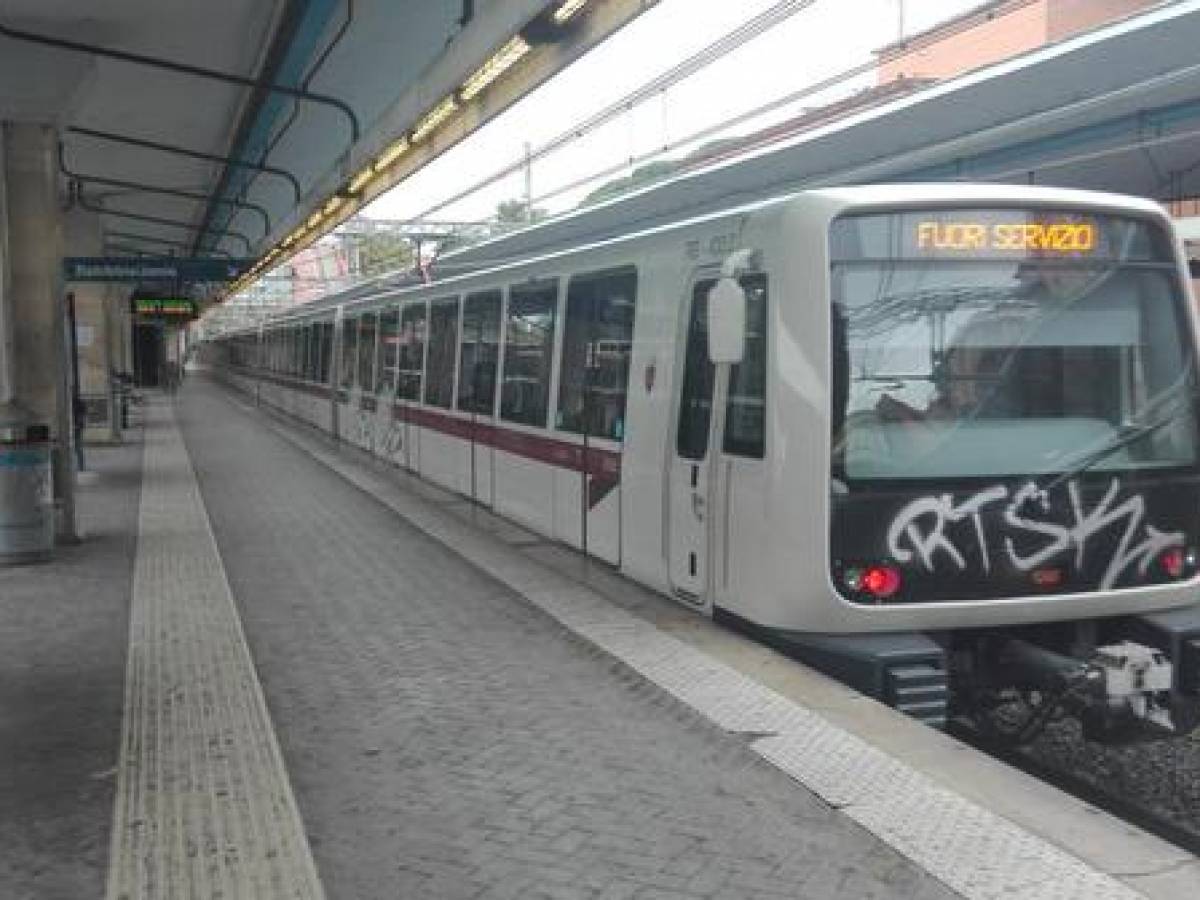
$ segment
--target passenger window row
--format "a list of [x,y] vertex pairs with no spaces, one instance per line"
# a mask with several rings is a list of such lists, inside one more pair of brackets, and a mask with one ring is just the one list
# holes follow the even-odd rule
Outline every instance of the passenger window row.
[[239,338],[233,345],[233,362],[238,365],[258,367],[272,373],[319,383],[329,383],[334,328],[331,322],[315,322],[298,325],[276,327],[264,331],[260,339],[253,336]]
[[[567,286],[564,321],[559,328],[559,280],[536,280],[510,286],[506,296],[498,289],[403,304],[344,318],[336,383],[343,391],[357,388],[431,406],[491,416],[498,405],[500,417],[511,422],[622,441],[623,437],[637,286],[636,269],[629,267],[572,277]],[[265,363],[270,370],[328,383],[329,363],[324,330],[317,345],[318,369],[311,369],[311,354],[295,362],[305,339],[290,336],[310,328],[327,328],[332,341],[332,323],[271,331],[264,345],[269,360],[283,362]],[[551,381],[555,348],[561,338],[561,361],[556,419],[551,424]]]
[[[342,324],[337,385],[345,391],[366,385],[371,392],[436,407],[492,416],[498,398],[500,418],[509,422],[617,440],[623,440],[637,285],[636,271],[630,267],[573,277],[568,283],[564,321],[559,328],[559,280],[549,279],[510,285],[506,301],[500,289],[405,304],[346,318]],[[753,274],[741,280],[747,294],[747,347],[742,363],[732,366],[723,449],[728,454],[762,459],[765,451],[765,392],[767,347],[766,278]],[[334,325],[330,321],[270,329],[261,336],[240,336],[229,343],[230,362],[328,385],[332,376]],[[715,282],[706,279],[695,286],[685,350],[683,396],[677,435],[677,451],[685,458],[701,460],[707,451],[713,370],[707,354],[707,295]],[[556,342],[561,337],[561,361],[557,407],[551,424],[551,383]]]

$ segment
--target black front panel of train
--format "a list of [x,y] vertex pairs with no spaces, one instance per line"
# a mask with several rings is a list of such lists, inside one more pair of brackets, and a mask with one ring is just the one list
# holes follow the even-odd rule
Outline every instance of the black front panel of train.
[[1179,472],[1149,474],[1083,473],[1068,481],[1017,479],[971,479],[860,483],[831,497],[831,578],[841,594],[853,602],[899,604],[1085,592],[1176,582],[1195,575],[1200,541],[1200,476]]

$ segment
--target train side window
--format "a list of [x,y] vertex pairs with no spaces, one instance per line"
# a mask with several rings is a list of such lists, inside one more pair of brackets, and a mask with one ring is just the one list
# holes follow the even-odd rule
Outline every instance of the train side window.
[[428,374],[425,386],[425,403],[447,409],[451,408],[454,397],[455,361],[458,337],[459,304],[457,298],[432,301],[430,315],[428,362]]
[[327,383],[328,359],[328,339],[326,323],[318,323],[315,327],[316,361],[315,365],[314,380],[322,384]]
[[622,441],[625,433],[625,411],[636,302],[637,274],[635,269],[628,267],[601,273],[591,273],[571,278],[568,291],[556,425],[560,430]]
[[379,322],[379,342],[380,346],[379,361],[379,370],[377,374],[376,393],[394,394],[396,387],[396,375],[399,346],[400,312],[398,307],[391,307],[382,312]]
[[745,353],[742,362],[731,367],[724,433],[723,449],[726,454],[762,459],[765,453],[766,379],[768,349],[767,280],[764,275],[751,275],[740,280],[747,297]]
[[336,331],[336,325],[333,321],[326,324],[326,338],[324,351],[325,355],[325,378],[326,382],[332,385],[336,382],[336,374],[334,370],[334,366]]
[[[747,296],[747,330],[745,355],[742,362],[731,367],[726,411],[723,450],[726,454],[762,459],[765,448],[765,396],[767,341],[767,283],[764,275],[751,275],[740,280]],[[710,279],[697,283],[694,289],[691,316],[689,321],[677,439],[677,452],[681,458],[696,460],[704,458],[708,445],[714,376],[714,368],[708,357],[707,311],[708,293],[716,282]]]
[[501,406],[501,415],[506,420],[544,428],[547,422],[558,294],[558,281],[511,286],[507,316]]
[[358,385],[364,392],[373,392],[375,385],[374,375],[375,367],[377,327],[377,317],[375,313],[365,313],[360,320],[359,346],[358,359]]
[[306,379],[315,382],[319,380],[321,332],[321,324],[315,322],[308,325],[308,346],[309,350],[306,374]]
[[406,306],[403,311],[399,335],[398,354],[397,397],[408,400],[419,401],[421,396],[422,373],[424,366],[426,335],[426,307],[423,302]]
[[342,321],[342,339],[339,386],[344,389],[351,389],[354,385],[354,378],[356,370],[356,352],[358,341],[358,318],[347,318]]
[[499,333],[501,309],[501,291],[495,290],[467,296],[464,302],[458,388],[458,409],[491,416],[494,408],[496,376],[499,354]]
[[714,374],[714,367],[708,358],[707,301],[715,280],[709,279],[697,283],[694,288],[687,334],[679,420],[677,434],[677,451],[679,458],[699,460],[706,456],[709,434]]

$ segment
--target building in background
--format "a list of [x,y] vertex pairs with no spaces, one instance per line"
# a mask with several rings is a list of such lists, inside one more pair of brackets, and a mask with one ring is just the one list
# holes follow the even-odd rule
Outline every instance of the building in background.
[[878,83],[882,85],[903,79],[947,79],[992,64],[1161,5],[1162,0],[995,0],[926,30],[878,50]]

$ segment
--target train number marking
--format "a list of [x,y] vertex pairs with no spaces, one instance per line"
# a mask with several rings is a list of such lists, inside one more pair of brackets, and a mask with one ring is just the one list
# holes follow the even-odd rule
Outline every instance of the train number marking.
[[961,572],[968,564],[949,527],[971,519],[984,573],[991,571],[987,537],[980,512],[987,506],[1008,500],[1003,516],[1004,524],[1014,532],[1037,535],[1045,541],[1037,550],[1023,556],[1018,552],[1012,534],[1004,535],[1004,544],[1010,564],[1025,573],[1064,553],[1073,552],[1075,569],[1082,569],[1089,540],[1114,524],[1124,521],[1125,530],[1098,586],[1100,590],[1109,590],[1129,567],[1136,563],[1141,574],[1162,551],[1184,544],[1182,532],[1162,532],[1145,521],[1146,507],[1144,496],[1134,494],[1115,506],[1121,485],[1115,477],[1098,503],[1090,510],[1084,510],[1077,482],[1066,484],[1073,523],[1067,526],[1047,519],[1051,506],[1047,492],[1030,481],[1011,494],[1005,485],[991,486],[956,504],[950,494],[920,498],[907,504],[894,518],[888,531],[888,551],[897,562],[908,563],[917,555],[927,571],[934,572],[938,555],[943,553]]

